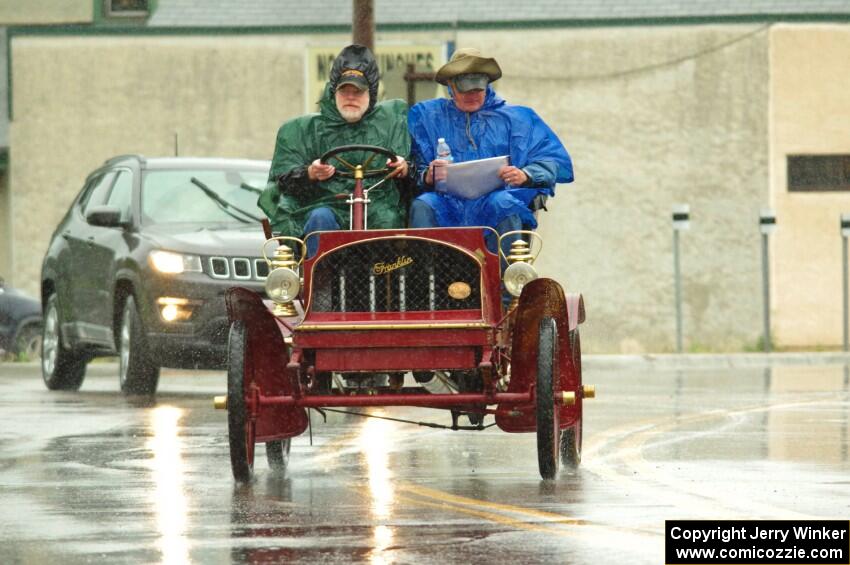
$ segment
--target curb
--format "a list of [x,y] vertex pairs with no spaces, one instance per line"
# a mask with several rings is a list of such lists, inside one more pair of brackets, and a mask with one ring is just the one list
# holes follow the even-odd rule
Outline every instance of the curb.
[[780,352],[778,353],[739,353],[717,354],[672,354],[614,355],[598,354],[582,356],[582,367],[594,369],[620,369],[624,368],[635,369],[645,368],[672,369],[731,368],[766,367],[781,365],[850,365],[850,352]]
[[[732,368],[767,367],[779,365],[850,365],[850,352],[780,352],[776,353],[678,354],[673,353],[655,354],[584,354],[582,358],[582,367],[593,369],[637,369],[646,368],[669,369]],[[117,372],[117,362],[100,362],[88,365],[87,371],[91,374],[112,374]],[[23,369],[40,369],[40,362],[0,363],[5,367],[19,367]],[[206,373],[216,373],[213,371],[200,371]]]

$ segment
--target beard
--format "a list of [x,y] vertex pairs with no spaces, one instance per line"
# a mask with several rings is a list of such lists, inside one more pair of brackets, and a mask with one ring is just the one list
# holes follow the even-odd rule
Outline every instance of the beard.
[[367,106],[357,108],[343,107],[338,108],[340,114],[346,122],[353,123],[359,121],[363,116],[367,110]]

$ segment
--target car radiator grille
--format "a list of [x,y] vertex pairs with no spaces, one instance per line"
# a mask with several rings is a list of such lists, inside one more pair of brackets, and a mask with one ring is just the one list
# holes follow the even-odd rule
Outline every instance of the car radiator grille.
[[269,272],[269,267],[265,260],[260,258],[230,257],[209,257],[208,262],[209,273],[213,278],[220,279],[243,280],[265,280]]
[[[334,251],[320,258],[314,266],[311,284],[311,309],[318,312],[388,312],[481,309],[480,264],[475,258],[458,248],[437,242],[403,238],[387,238],[352,244]],[[449,293],[449,287],[454,284],[454,290],[468,288],[469,294],[464,298],[453,298]]]

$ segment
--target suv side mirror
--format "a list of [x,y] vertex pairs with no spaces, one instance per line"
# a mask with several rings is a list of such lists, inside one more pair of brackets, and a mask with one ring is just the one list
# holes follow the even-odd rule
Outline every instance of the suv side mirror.
[[104,227],[122,227],[128,223],[122,220],[122,214],[120,208],[113,206],[101,205],[99,206],[93,206],[86,214],[86,219],[89,224]]

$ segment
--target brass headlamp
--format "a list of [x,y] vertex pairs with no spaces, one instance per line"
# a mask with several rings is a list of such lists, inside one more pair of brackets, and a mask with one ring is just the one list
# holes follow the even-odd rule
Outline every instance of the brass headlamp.
[[[296,238],[282,236],[267,240],[263,247],[263,254],[270,268],[270,272],[266,280],[266,290],[268,297],[276,304],[272,314],[282,317],[289,317],[296,316],[297,312],[293,303],[300,291],[301,283],[299,272],[299,266],[303,260],[306,251],[304,242]],[[301,247],[301,259],[297,260],[291,247],[283,241],[296,241]],[[277,241],[278,245],[271,260],[266,253],[266,245],[272,241]]]
[[507,256],[503,256],[508,265],[503,275],[503,280],[506,290],[514,297],[509,308],[515,307],[524,286],[538,277],[536,269],[532,266],[542,248],[542,238],[534,232],[526,230],[520,230],[503,233],[499,239],[499,250],[501,255],[501,243],[504,238],[510,235],[519,234],[537,238],[541,244],[536,253],[532,253],[529,243],[521,237],[511,243],[511,250]]

